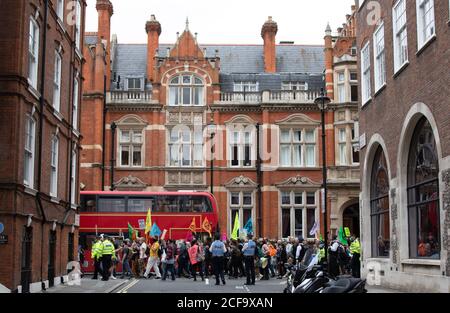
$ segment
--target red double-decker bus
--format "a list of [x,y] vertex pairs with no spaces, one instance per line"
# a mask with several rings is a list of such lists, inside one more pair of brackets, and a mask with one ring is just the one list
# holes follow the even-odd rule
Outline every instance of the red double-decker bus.
[[80,237],[80,244],[84,250],[85,259],[89,265],[85,270],[92,271],[92,263],[90,259],[90,249],[96,235],[105,234],[118,238],[128,238],[128,223],[143,236],[146,217],[149,208],[151,209],[152,223],[156,223],[161,231],[168,230],[165,239],[186,239],[192,221],[195,220],[196,234],[200,237],[205,237],[209,235],[202,226],[206,218],[211,225],[213,235],[217,231],[218,217],[218,209],[216,200],[212,194],[205,192],[121,192],[83,191],[80,195],[81,200],[80,227],[79,231]]

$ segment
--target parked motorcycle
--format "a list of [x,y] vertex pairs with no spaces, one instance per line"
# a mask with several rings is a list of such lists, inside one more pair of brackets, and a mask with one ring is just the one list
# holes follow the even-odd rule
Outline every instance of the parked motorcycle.
[[313,255],[308,266],[302,264],[294,265],[286,265],[288,272],[286,289],[284,289],[284,293],[366,293],[367,291],[365,287],[366,280],[358,279],[348,275],[336,277],[332,277],[321,265],[318,265],[318,255]]

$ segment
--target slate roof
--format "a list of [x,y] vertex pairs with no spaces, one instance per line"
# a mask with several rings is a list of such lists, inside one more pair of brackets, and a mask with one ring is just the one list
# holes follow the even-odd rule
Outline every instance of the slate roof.
[[85,38],[85,44],[89,45],[93,45],[97,43],[97,37],[98,39],[97,35],[86,35]]
[[[307,82],[311,89],[323,87],[323,80],[322,76],[325,66],[323,46],[289,45],[279,45],[276,47],[277,59],[277,73],[273,74],[264,73],[263,45],[200,45],[201,49],[206,48],[207,57],[214,57],[217,49],[221,62],[221,73],[220,78],[222,86],[222,91],[232,91],[233,81],[255,81],[259,82],[260,90],[280,90],[282,81],[298,81]],[[147,49],[147,44],[118,44],[116,47],[113,69],[117,77],[121,76],[122,82],[125,77],[146,77]],[[159,48],[159,52],[162,57],[166,55],[167,48],[172,48],[174,45],[161,44]]]

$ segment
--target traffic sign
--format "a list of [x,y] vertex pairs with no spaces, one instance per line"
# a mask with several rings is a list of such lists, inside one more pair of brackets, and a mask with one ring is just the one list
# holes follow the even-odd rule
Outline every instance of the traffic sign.
[[4,230],[4,224],[2,223],[0,223],[0,234],[2,234]]
[[8,242],[8,236],[6,235],[0,234],[0,244],[7,244]]

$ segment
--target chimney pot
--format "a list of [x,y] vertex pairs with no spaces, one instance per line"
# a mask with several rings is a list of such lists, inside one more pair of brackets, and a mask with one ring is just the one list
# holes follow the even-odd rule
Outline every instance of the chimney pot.
[[278,31],[278,27],[277,22],[273,21],[272,16],[269,16],[267,21],[263,25],[261,31],[261,35],[264,41],[264,56],[265,72],[270,73],[276,73],[276,35]]
[[156,19],[155,15],[152,14],[149,21],[146,22],[145,28],[148,36],[147,49],[147,78],[150,82],[154,80],[153,73],[155,65],[155,57],[158,57],[159,53],[158,51],[159,47],[159,37],[161,33],[161,25]]

